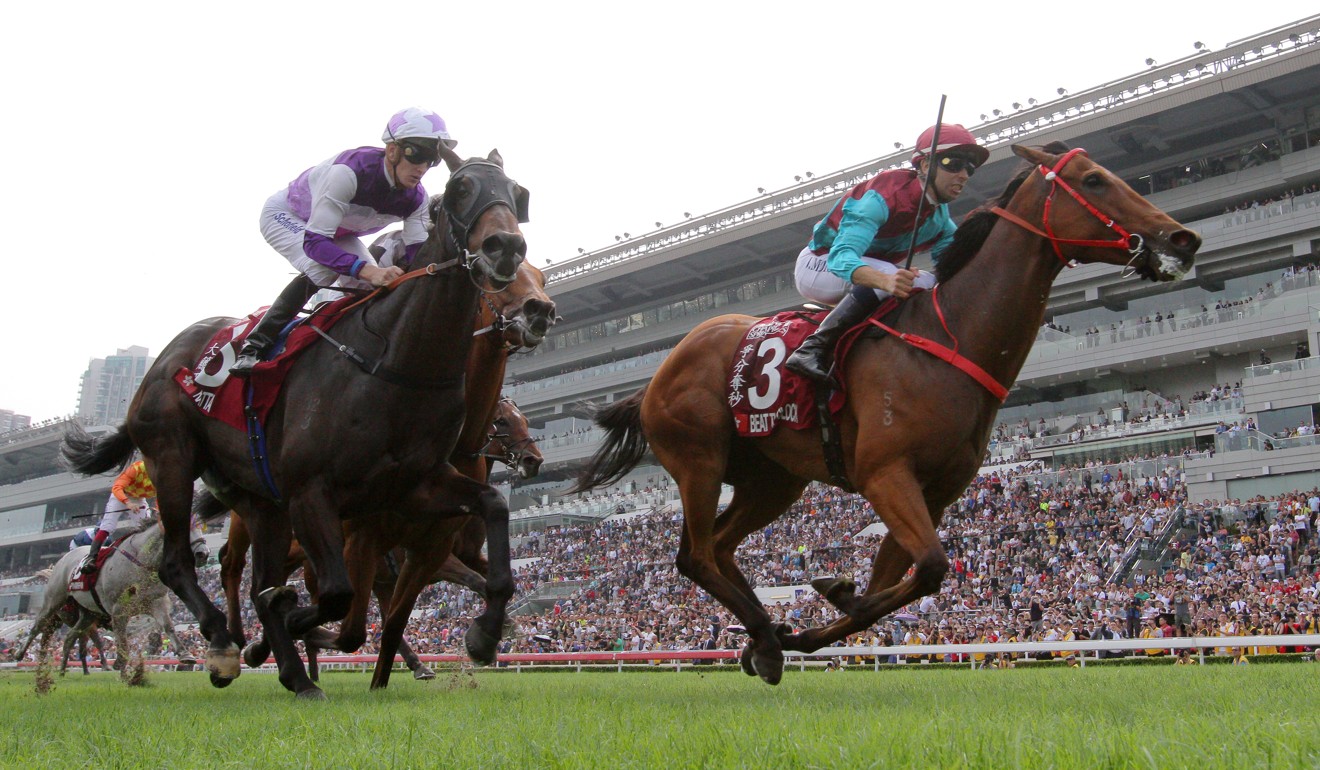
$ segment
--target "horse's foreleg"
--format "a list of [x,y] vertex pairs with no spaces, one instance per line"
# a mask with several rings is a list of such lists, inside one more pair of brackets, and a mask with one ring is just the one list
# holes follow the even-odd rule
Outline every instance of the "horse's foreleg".
[[100,634],[95,625],[89,630],[89,634],[92,640],[98,655],[100,668],[104,671],[111,670],[107,661],[104,649],[104,643]]
[[67,672],[68,659],[72,652],[73,647],[78,638],[77,634],[72,629],[65,635],[61,649],[59,672],[60,676],[65,676]]
[[225,597],[229,632],[232,638],[241,646],[245,646],[247,642],[242,623],[241,592],[241,583],[251,542],[247,529],[242,520],[236,513],[231,513],[229,519],[229,531],[226,545],[220,561],[221,582]]
[[488,561],[482,553],[482,549],[485,544],[485,524],[480,517],[473,516],[468,518],[462,527],[456,540],[452,555],[468,568],[483,578],[482,586],[484,592],[484,576],[488,573],[489,567]]
[[486,597],[486,579],[477,571],[471,568],[455,554],[451,554],[433,576],[433,580],[441,580],[465,587],[484,598]]
[[[381,550],[375,527],[355,527],[350,531],[344,549],[344,561],[352,591],[352,599],[338,635],[332,645],[336,649],[346,652],[354,652],[361,648],[366,640],[366,629],[373,584],[376,579]],[[383,605],[380,614],[384,615],[386,609]]]
[[87,637],[85,633],[78,638],[78,651],[82,672],[85,676],[90,674],[88,662],[88,652]]
[[[428,667],[424,665],[405,637],[400,639],[398,653],[403,659],[405,664],[417,680],[430,680],[435,678],[434,672]],[[378,579],[373,583],[372,592],[376,597],[382,618],[386,617],[393,602],[393,598],[397,584],[397,576],[391,576],[389,580]],[[455,558],[451,552],[444,564],[449,564]]]
[[759,598],[738,565],[735,554],[738,547],[749,535],[762,529],[782,515],[801,495],[807,482],[770,469],[754,483],[742,484],[736,487],[729,505],[715,521],[713,540],[713,554],[721,574],[737,587],[750,601],[759,603]]
[[509,512],[507,503],[495,488],[468,479],[455,472],[453,477],[458,485],[476,493],[476,510],[485,523],[488,558],[488,569],[485,588],[486,610],[473,621],[465,636],[465,646],[470,657],[476,662],[483,665],[494,664],[496,657],[496,648],[502,636],[507,607],[513,593],[514,583],[512,572],[509,539]]
[[294,533],[312,565],[316,575],[318,591],[314,606],[294,609],[284,619],[289,632],[300,639],[318,625],[344,619],[350,611],[354,592],[345,563],[343,525],[337,514],[338,508],[318,486],[317,490],[308,490],[297,500],[291,501],[289,511]]
[[195,453],[175,451],[164,457],[147,455],[147,468],[157,490],[161,522],[164,530],[164,549],[159,575],[162,582],[180,598],[198,621],[201,633],[208,640],[207,665],[213,686],[225,687],[240,675],[239,649],[230,636],[225,615],[215,605],[198,584],[195,559],[190,542],[193,488],[192,463],[188,461]]
[[384,619],[379,646],[379,653],[371,685],[373,690],[387,687],[396,654],[403,643],[403,634],[418,596],[427,583],[428,578],[434,571],[438,555],[447,555],[452,547],[452,534],[429,546],[424,553],[412,550],[408,551],[393,594],[381,608]]
[[264,639],[269,645],[275,656],[281,684],[300,697],[313,698],[324,698],[324,693],[310,680],[286,623],[290,605],[296,606],[297,594],[285,584],[286,575],[285,564],[292,537],[288,519],[283,510],[274,506],[264,506],[258,515],[250,515],[247,522],[252,540],[252,599],[264,629]]

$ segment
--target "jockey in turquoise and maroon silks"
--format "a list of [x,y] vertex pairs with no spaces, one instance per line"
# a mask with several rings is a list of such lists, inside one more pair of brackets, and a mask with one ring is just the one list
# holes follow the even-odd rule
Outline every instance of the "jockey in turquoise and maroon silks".
[[428,196],[420,181],[427,171],[440,163],[440,144],[452,148],[455,144],[439,114],[418,108],[409,108],[392,115],[382,136],[385,146],[349,149],[307,170],[265,202],[259,221],[266,241],[301,273],[286,287],[249,335],[230,373],[245,377],[269,352],[277,336],[319,287],[371,288],[385,285],[404,273],[400,267],[380,267],[359,238],[401,221],[404,256],[395,262],[409,263],[426,238]]
[[[938,148],[932,146],[936,126],[929,127],[919,138],[912,159],[914,168],[886,170],[852,188],[814,229],[812,239],[796,260],[795,278],[798,291],[808,299],[835,307],[816,331],[786,362],[788,369],[818,381],[827,381],[834,346],[842,332],[865,320],[889,296],[905,299],[913,288],[931,289],[935,278],[930,272],[906,270],[897,264],[904,261],[916,230],[916,252],[929,250],[935,258],[952,242],[955,227],[946,205],[961,194],[969,177],[990,155],[963,126],[955,124],[941,124]],[[928,171],[932,174],[926,201],[922,204],[923,182]]]
[[135,527],[151,517],[152,513],[149,500],[156,498],[156,490],[146,471],[144,461],[139,460],[131,465],[116,478],[96,532],[92,538],[90,555],[83,569],[83,574],[90,574],[96,571],[96,558],[102,546],[123,525]]

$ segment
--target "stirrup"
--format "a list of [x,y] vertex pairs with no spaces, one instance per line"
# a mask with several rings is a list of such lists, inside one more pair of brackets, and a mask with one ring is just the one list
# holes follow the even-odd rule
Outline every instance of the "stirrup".
[[785,363],[786,368],[799,375],[818,383],[827,383],[831,381],[832,364],[828,366],[820,366],[828,362],[821,361],[819,356],[799,355],[803,348],[799,349],[789,356]]
[[263,361],[259,353],[245,353],[240,355],[233,365],[228,370],[230,375],[241,377],[247,377],[252,373],[255,366]]

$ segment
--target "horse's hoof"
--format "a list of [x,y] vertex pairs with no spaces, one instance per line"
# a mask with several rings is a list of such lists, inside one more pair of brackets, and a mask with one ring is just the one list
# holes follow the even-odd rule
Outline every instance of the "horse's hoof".
[[191,656],[186,656],[177,659],[180,665],[195,665],[197,661]]
[[836,577],[820,577],[812,580],[810,584],[817,593],[823,596],[827,594],[837,582],[840,579]]
[[211,676],[212,684],[219,688],[227,685],[217,683],[217,680],[226,680],[226,684],[239,676],[241,672],[240,653],[236,645],[231,644],[228,648],[217,650],[213,649],[208,651],[206,662],[206,667]]
[[432,669],[424,665],[420,665],[417,669],[413,671],[414,680],[427,681],[435,679],[436,675]]
[[754,662],[752,658],[752,646],[750,642],[743,648],[740,657],[740,666],[744,673],[749,676],[756,677],[757,673]]
[[783,659],[782,652],[777,651],[773,654],[765,653],[753,653],[753,663],[757,674],[766,684],[776,685],[781,681],[783,672]]
[[483,630],[478,623],[472,623],[466,632],[464,641],[466,649],[471,659],[479,665],[492,665],[496,660],[496,654],[497,640]]
[[250,668],[258,668],[265,664],[269,658],[270,650],[258,642],[253,642],[243,649],[242,654],[243,663]]
[[233,683],[234,679],[232,678],[223,678],[214,672],[210,672],[210,681],[213,686],[217,688],[222,689]]
[[311,701],[324,701],[328,699],[325,693],[318,687],[313,687],[298,692],[294,695],[298,700]]
[[847,578],[819,578],[811,582],[812,587],[829,602],[846,613],[855,596],[856,588],[855,582]]
[[297,607],[298,603],[297,591],[288,586],[276,586],[264,590],[258,594],[257,599],[269,610],[280,616]]

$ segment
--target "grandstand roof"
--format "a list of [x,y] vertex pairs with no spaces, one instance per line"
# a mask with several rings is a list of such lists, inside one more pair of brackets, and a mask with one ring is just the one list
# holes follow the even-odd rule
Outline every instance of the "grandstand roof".
[[[1075,94],[1013,112],[972,127],[972,132],[993,150],[953,210],[959,216],[1001,190],[1018,165],[1009,146],[1014,143],[1041,144],[1056,139],[1087,150],[1098,162],[1134,183],[1148,174],[1254,141],[1278,138],[1277,126],[1299,116],[1314,100],[1320,80],[1320,15],[1259,34],[1215,52],[1207,51]],[[762,196],[546,269],[560,314],[572,324],[671,296],[787,268],[805,242],[811,226],[837,199],[840,192],[865,177],[906,161],[911,149],[902,150]],[[1222,201],[1210,200],[1190,209],[1173,212],[1185,221],[1222,210]]]

